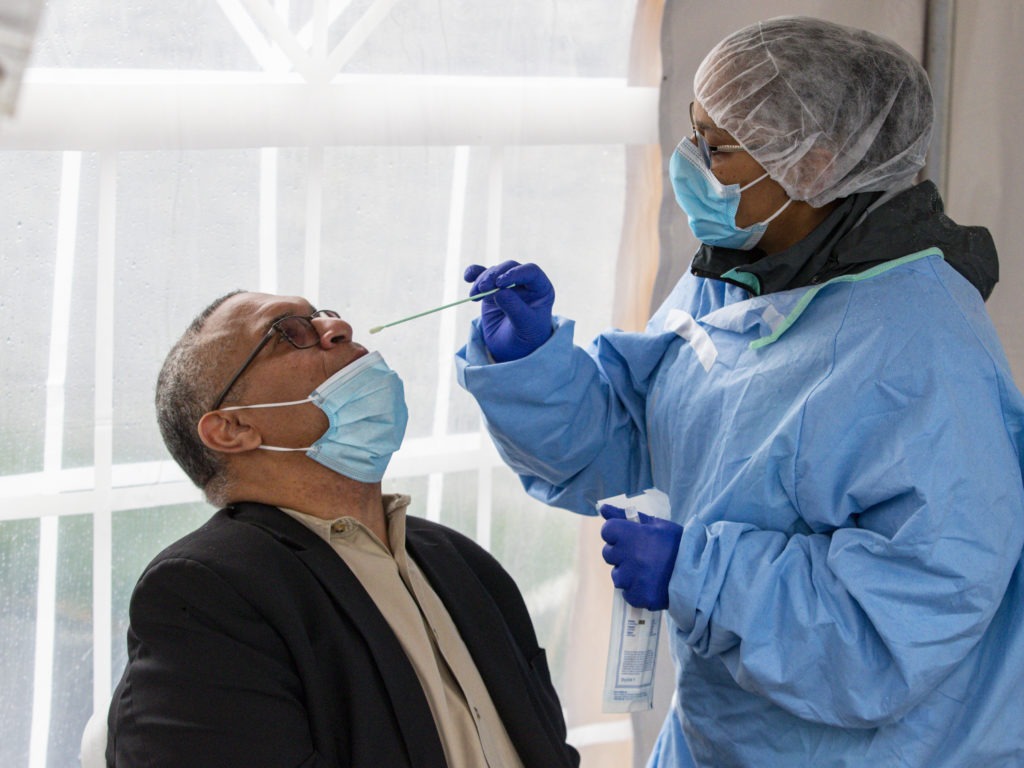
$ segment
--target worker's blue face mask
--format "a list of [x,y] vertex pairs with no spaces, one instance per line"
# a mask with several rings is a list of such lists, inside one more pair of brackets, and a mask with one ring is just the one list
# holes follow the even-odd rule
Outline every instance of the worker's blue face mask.
[[683,139],[672,154],[669,167],[669,173],[677,201],[687,215],[691,230],[698,240],[708,245],[748,251],[759,242],[771,221],[781,214],[793,200],[788,200],[766,220],[747,227],[737,227],[735,220],[741,193],[768,177],[767,173],[742,187],[737,184],[723,185],[707,166],[698,148],[688,139]]
[[338,473],[362,482],[373,483],[381,480],[392,455],[401,445],[408,418],[402,381],[383,359],[379,352],[372,352],[347,365],[325,381],[303,400],[276,403],[236,406],[220,409],[225,411],[249,408],[283,407],[313,402],[328,416],[329,425],[323,436],[311,446],[295,448],[260,445],[261,449],[279,451],[306,451],[309,457]]

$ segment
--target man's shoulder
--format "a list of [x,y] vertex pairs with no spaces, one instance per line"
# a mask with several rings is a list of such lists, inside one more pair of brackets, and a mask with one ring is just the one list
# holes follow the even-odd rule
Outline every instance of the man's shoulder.
[[154,557],[149,568],[160,562],[175,559],[184,559],[217,564],[223,566],[234,561],[253,562],[254,558],[270,556],[272,552],[291,542],[297,537],[301,537],[306,529],[276,508],[262,504],[240,503],[219,509],[203,524],[170,544]]
[[406,519],[406,540],[407,546],[414,559],[423,567],[436,575],[458,573],[465,567],[475,574],[490,591],[517,591],[512,578],[494,555],[467,535],[440,523],[409,515]]
[[485,555],[490,558],[490,554],[480,545],[467,535],[460,532],[443,524],[412,515],[406,515],[406,539],[414,545],[420,542],[445,542],[451,545],[461,552],[476,555]]
[[433,521],[407,513],[406,518],[406,530],[432,534],[444,537],[452,536],[472,541],[467,536],[441,523]]

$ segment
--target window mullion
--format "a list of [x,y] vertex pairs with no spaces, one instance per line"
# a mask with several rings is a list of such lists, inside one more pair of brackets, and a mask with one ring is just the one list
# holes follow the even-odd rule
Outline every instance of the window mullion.
[[[462,234],[464,229],[466,196],[468,180],[469,146],[458,146],[454,150],[445,262],[443,269],[443,289],[440,304],[448,304],[455,300],[457,288],[461,283],[459,272],[462,250]],[[437,318],[440,324],[434,409],[432,436],[439,439],[447,434],[449,409],[451,394],[451,367],[450,350],[454,348],[456,336],[455,313],[445,312]],[[443,496],[444,473],[433,473],[429,475],[426,511],[428,520],[440,521]]]
[[259,285],[262,292],[274,294],[278,292],[277,240],[278,201],[277,196],[278,170],[278,160],[279,150],[275,148],[265,148],[260,150],[259,233]]
[[[488,174],[486,233],[485,250],[487,264],[498,264],[501,260],[501,230],[503,203],[504,147],[492,147],[490,151]],[[485,459],[482,451],[478,474],[478,481],[475,540],[486,549],[490,550],[493,506],[493,464]],[[491,441],[482,418],[480,424],[480,433],[481,445]]]
[[112,609],[112,585],[113,427],[113,383],[114,371],[113,348],[114,342],[116,202],[117,194],[117,154],[105,151],[100,158],[96,292],[95,349],[93,558],[93,697],[94,711],[100,711],[107,706],[111,689]]
[[325,151],[323,146],[310,145],[307,149],[306,184],[306,210],[304,272],[303,295],[315,306],[319,306],[320,276],[322,241]]

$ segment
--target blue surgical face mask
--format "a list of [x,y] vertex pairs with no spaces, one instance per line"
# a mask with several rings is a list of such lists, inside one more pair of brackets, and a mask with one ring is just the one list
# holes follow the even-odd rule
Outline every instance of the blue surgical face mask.
[[260,445],[260,449],[278,451],[306,451],[309,457],[338,473],[362,482],[373,483],[381,480],[392,455],[401,445],[408,418],[402,381],[388,366],[378,351],[359,358],[340,370],[320,385],[306,399],[286,402],[236,406],[220,409],[225,411],[249,408],[283,407],[313,402],[328,416],[329,425],[323,436],[311,446],[295,448]]
[[679,143],[670,160],[669,173],[677,201],[687,215],[690,227],[696,238],[705,244],[741,250],[749,250],[758,243],[771,221],[781,214],[792,201],[788,200],[766,220],[747,227],[737,227],[735,220],[741,193],[768,177],[767,173],[742,187],[737,184],[723,185],[707,166],[699,150],[688,138]]

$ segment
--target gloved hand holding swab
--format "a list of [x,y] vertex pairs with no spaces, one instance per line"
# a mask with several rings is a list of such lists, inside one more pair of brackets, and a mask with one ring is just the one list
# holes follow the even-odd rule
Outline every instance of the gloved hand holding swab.
[[554,288],[545,273],[534,263],[521,264],[513,260],[507,260],[499,264],[486,268],[475,263],[466,268],[463,278],[480,294],[494,287],[503,287],[504,283],[515,283],[517,290],[510,293],[500,293],[481,301],[481,313],[478,327],[486,347],[494,362],[509,362],[525,357],[544,344],[554,331],[552,309],[555,296]]
[[442,305],[404,318],[378,326],[369,329],[369,333],[373,334],[377,333],[386,328],[428,315],[451,307],[488,296],[502,290],[515,287],[515,283],[510,285],[497,288],[470,296],[466,298]]

